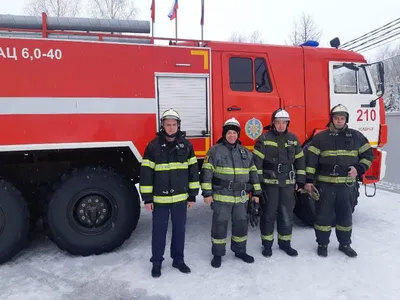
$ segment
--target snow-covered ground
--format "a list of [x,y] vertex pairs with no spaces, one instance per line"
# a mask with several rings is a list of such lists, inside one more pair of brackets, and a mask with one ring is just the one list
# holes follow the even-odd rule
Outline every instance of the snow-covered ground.
[[380,190],[374,198],[365,198],[363,189],[354,217],[353,246],[358,253],[358,258],[349,258],[339,251],[334,231],[332,232],[328,258],[317,257],[314,230],[295,224],[293,235],[293,246],[299,250],[299,256],[294,258],[288,256],[275,246],[273,256],[265,259],[261,254],[259,230],[249,227],[248,253],[255,256],[255,263],[247,264],[235,258],[229,248],[220,269],[211,268],[210,239],[211,209],[198,197],[197,205],[188,213],[186,261],[192,270],[192,274],[183,274],[172,268],[168,245],[161,278],[153,279],[150,274],[151,265],[149,261],[151,253],[151,214],[143,211],[138,227],[131,237],[118,251],[108,254],[83,258],[71,256],[61,251],[44,237],[34,241],[29,248],[12,261],[0,267],[0,299],[44,300],[49,299],[94,300],[141,299],[145,300],[216,299],[242,300],[247,299],[286,299],[373,300],[400,299],[400,195]]

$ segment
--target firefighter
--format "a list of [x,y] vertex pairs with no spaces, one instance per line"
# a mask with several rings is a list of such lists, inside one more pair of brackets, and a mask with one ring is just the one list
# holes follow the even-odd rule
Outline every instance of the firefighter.
[[226,249],[228,224],[230,217],[232,222],[232,232],[230,248],[234,252],[236,257],[247,263],[254,263],[254,258],[247,254],[246,250],[248,227],[248,216],[247,212],[249,196],[249,192],[252,192],[252,201],[258,202],[261,190],[257,175],[257,170],[254,164],[252,153],[242,145],[239,139],[241,129],[240,124],[235,118],[231,118],[224,123],[222,137],[218,140],[216,145],[209,149],[203,164],[201,171],[201,186],[205,204],[211,204],[211,208],[213,212],[212,220],[211,237],[212,244],[211,251],[213,255],[211,262],[212,267],[217,268],[221,266],[222,258],[226,253]]
[[284,251],[290,256],[297,256],[299,252],[291,247],[292,230],[293,222],[293,212],[295,204],[295,189],[299,189],[304,187],[305,179],[305,157],[299,141],[296,135],[288,131],[290,120],[289,113],[283,109],[279,109],[274,111],[271,117],[271,124],[264,129],[269,130],[261,135],[256,142],[253,153],[260,180],[262,187],[262,193],[261,206],[263,212],[260,219],[261,242],[264,248],[262,252],[263,256],[268,257],[272,256],[272,247],[274,240],[274,224],[277,219],[278,244],[280,249]]
[[[347,108],[343,105],[339,104],[332,108],[330,114],[330,121],[328,125],[328,129],[316,134],[307,150],[307,155],[306,182],[305,189],[311,191],[314,183],[320,194],[320,198],[316,203],[316,216],[314,225],[316,237],[316,241],[318,244],[317,252],[319,256],[326,257],[328,254],[327,248],[331,232],[332,222],[336,221],[336,234],[339,244],[339,250],[343,252],[350,257],[356,257],[357,253],[351,248],[352,220],[352,214],[354,194],[354,186],[356,185],[357,177],[360,178],[368,170],[372,163],[374,156],[370,145],[366,137],[361,132],[348,128],[349,116]],[[332,220],[335,213],[336,220]]]
[[190,269],[184,262],[185,229],[187,216],[187,207],[191,208],[195,202],[195,198],[200,189],[198,163],[191,143],[185,138],[180,130],[181,120],[179,115],[174,109],[168,109],[161,115],[160,130],[155,137],[146,147],[141,167],[140,188],[141,195],[147,211],[152,211],[152,256],[150,260],[153,265],[151,273],[153,277],[161,277],[161,269],[166,243],[166,237],[170,212],[172,224],[172,235],[170,253],[173,262],[172,266],[184,273],[191,273]]

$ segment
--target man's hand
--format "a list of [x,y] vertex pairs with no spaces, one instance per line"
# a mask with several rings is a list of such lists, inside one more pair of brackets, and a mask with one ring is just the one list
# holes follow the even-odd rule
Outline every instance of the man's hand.
[[209,196],[204,198],[204,202],[207,204],[211,204],[213,201],[213,200],[212,196]]
[[153,211],[154,210],[154,206],[153,203],[148,203],[144,205],[146,206],[145,207],[147,211]]
[[306,191],[311,192],[313,188],[313,184],[311,183],[306,183],[304,186],[305,190],[308,190]]
[[348,176],[353,177],[357,177],[358,173],[356,169],[354,168],[356,167],[351,166],[349,172],[348,171]]
[[188,201],[188,207],[189,209],[193,207],[195,204],[196,203],[192,201]]
[[252,199],[254,201],[257,203],[259,203],[259,197],[255,196],[253,196]]

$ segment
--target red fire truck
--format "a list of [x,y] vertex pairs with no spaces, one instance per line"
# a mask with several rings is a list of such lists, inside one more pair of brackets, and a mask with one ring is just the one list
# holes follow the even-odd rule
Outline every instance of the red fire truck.
[[[313,45],[289,46],[167,39],[148,36],[151,24],[147,21],[134,21],[47,17],[44,13],[41,17],[0,15],[0,177],[0,263],[9,260],[26,245],[29,229],[41,216],[46,231],[59,248],[78,255],[101,254],[121,246],[137,226],[140,214],[140,199],[137,189],[141,161],[146,144],[154,138],[159,126],[159,115],[168,108],[175,108],[182,117],[182,129],[193,144],[200,164],[207,151],[220,136],[223,122],[230,117],[238,118],[243,128],[242,143],[250,149],[270,121],[271,113],[279,107],[285,108],[292,116],[291,129],[304,142],[309,141],[317,131],[326,128],[330,108],[340,102],[350,109],[350,126],[364,133],[374,148],[375,159],[370,170],[362,179],[364,184],[377,183],[385,174],[385,152],[380,149],[388,141],[383,100],[383,68],[381,63],[370,65],[361,54],[337,49],[338,39],[331,40],[332,48],[323,48]],[[378,70],[375,77],[372,68]]]

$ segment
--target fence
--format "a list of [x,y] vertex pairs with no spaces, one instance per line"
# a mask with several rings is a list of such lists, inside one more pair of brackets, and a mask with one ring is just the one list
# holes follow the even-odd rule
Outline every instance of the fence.
[[384,189],[392,190],[400,193],[400,152],[400,134],[399,136],[400,128],[400,112],[387,112],[386,115],[386,122],[388,125],[388,143],[382,149],[387,152],[386,163],[386,172],[385,176],[382,181],[377,186]]

